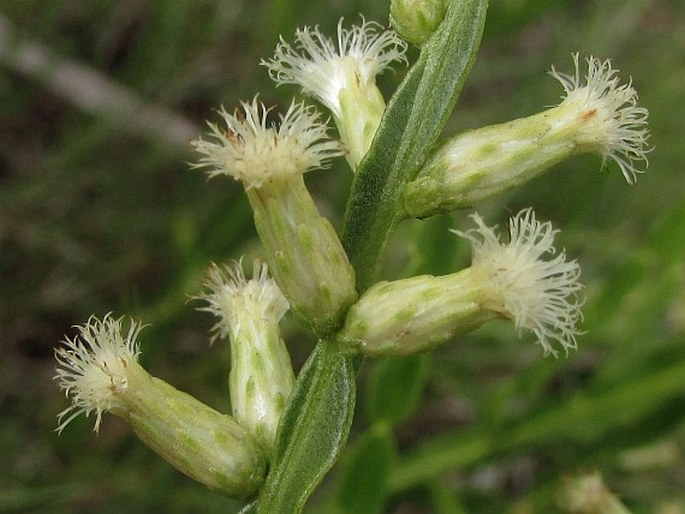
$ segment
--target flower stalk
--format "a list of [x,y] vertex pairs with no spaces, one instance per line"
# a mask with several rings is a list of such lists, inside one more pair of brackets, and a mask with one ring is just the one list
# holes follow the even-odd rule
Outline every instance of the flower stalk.
[[349,306],[354,302],[357,296],[354,286],[354,274],[336,233],[330,222],[319,214],[318,210],[306,188],[302,176],[290,179],[287,185],[249,190],[247,195],[253,210],[255,225],[262,241],[268,261],[278,284],[286,292],[293,308],[318,334],[324,334],[336,329]]
[[484,281],[482,276],[470,269],[466,269],[454,274],[443,276],[424,275],[391,282],[380,282],[370,288],[350,310],[338,339],[343,346],[369,356],[406,355],[429,350],[460,334],[468,332],[497,317],[495,313],[482,308],[478,302],[479,296],[483,294]]
[[[533,116],[459,134],[433,152],[434,146],[464,83],[479,44],[488,3],[484,0],[391,0],[391,22],[398,33],[367,21],[347,29],[339,22],[336,40],[325,37],[316,26],[297,30],[293,45],[281,39],[271,60],[261,61],[277,84],[294,84],[329,109],[341,141],[330,139],[327,124],[315,109],[294,101],[275,123],[270,120],[271,110],[255,98],[232,113],[220,109],[220,124],[209,123],[209,134],[191,143],[201,156],[194,168],[205,168],[210,177],[225,175],[241,182],[249,202],[268,266],[255,260],[252,277],[247,279],[240,264],[210,267],[201,297],[205,309],[217,317],[212,339],[229,338],[231,351],[230,389],[231,417],[220,413],[147,373],[138,363],[140,326],[132,322],[124,332],[121,318],[91,319],[57,351],[57,379],[73,405],[59,415],[58,432],[78,415],[95,413],[96,432],[106,411],[124,419],[145,443],[184,473],[209,487],[235,497],[257,497],[245,512],[301,512],[307,499],[339,456],[348,437],[355,409],[356,373],[361,356],[396,356],[425,351],[496,319],[508,321],[520,332],[531,332],[546,355],[575,349],[582,319],[578,263],[553,246],[557,231],[526,209],[511,217],[506,241],[476,213],[471,216],[476,228],[453,232],[471,243],[472,265],[443,277],[426,275],[372,284],[390,234],[402,218],[427,216],[477,204],[536,177],[564,159],[580,153],[594,153],[615,162],[631,185],[647,165],[648,111],[638,105],[632,83],[622,84],[610,62],[588,57],[586,73],[581,77],[579,57],[574,53],[575,73],[550,72],[565,88],[561,104]],[[356,172],[345,220],[344,247],[332,225],[319,212],[305,184],[304,173],[328,167],[333,157],[344,156]],[[319,340],[296,380],[278,324],[290,307]],[[387,106],[375,78],[395,62],[404,62],[407,45],[400,36],[420,47],[419,59]]]

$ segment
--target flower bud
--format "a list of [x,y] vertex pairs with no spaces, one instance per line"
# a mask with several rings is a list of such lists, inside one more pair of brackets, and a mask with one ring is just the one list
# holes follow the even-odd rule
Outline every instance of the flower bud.
[[390,6],[390,21],[393,28],[402,38],[415,44],[416,46],[421,47],[437,28],[443,20],[447,7],[447,0],[392,0]]
[[253,209],[256,228],[264,245],[268,262],[276,280],[288,299],[293,309],[320,335],[335,329],[341,321],[347,308],[356,300],[355,275],[336,233],[329,221],[320,215],[301,177],[297,177],[281,190],[274,188],[263,188],[247,192]]
[[630,84],[621,85],[609,61],[601,61],[593,57],[587,58],[588,70],[584,83],[580,76],[578,55],[574,53],[575,75],[571,76],[551,70],[552,75],[564,85],[566,95],[559,105],[535,115],[506,123],[469,131],[452,138],[440,148],[403,192],[403,209],[408,216],[425,217],[436,213],[474,206],[504,191],[525,183],[565,159],[581,153],[596,153],[617,163],[628,183],[634,183],[640,170],[636,164],[641,161],[647,162],[647,110],[637,105],[637,94]]
[[494,230],[486,226],[477,214],[472,215],[479,228],[464,233],[456,232],[472,242],[473,254],[472,266],[457,273],[438,277],[426,275],[392,282],[382,282],[368,289],[350,309],[338,338],[342,345],[367,355],[401,355],[427,350],[458,335],[474,329],[490,319],[501,318],[512,321],[517,328],[532,331],[546,353],[557,353],[550,343],[556,340],[566,350],[576,347],[576,323],[582,316],[575,294],[582,286],[578,283],[579,267],[575,261],[566,261],[563,251],[550,260],[540,259],[544,254],[554,254],[553,239],[555,233],[550,224],[538,222],[531,210],[524,210],[510,220],[510,242],[502,244]]
[[56,350],[58,365],[56,378],[73,404],[59,415],[59,433],[73,419],[80,414],[96,413],[95,431],[99,429],[103,412],[110,412],[124,420],[131,426],[139,438],[180,471],[210,488],[235,497],[244,497],[254,493],[262,482],[266,472],[266,460],[261,450],[249,434],[233,419],[212,409],[191,396],[148,374],[137,362],[139,325],[132,322],[126,336],[122,330],[122,319],[112,319],[108,314],[101,322],[92,316],[85,325],[78,327],[80,335],[73,339],[66,339],[63,346]]
[[205,286],[209,291],[201,297],[209,302],[209,306],[201,309],[211,312],[221,319],[215,326],[216,335],[231,336],[231,368],[229,379],[232,412],[237,421],[248,430],[269,454],[273,452],[277,429],[284,406],[292,390],[295,379],[287,348],[280,335],[279,322],[290,306],[276,284],[268,275],[267,265],[255,260],[252,280],[246,280],[240,262],[223,270],[215,265],[210,268]]
[[194,144],[197,150],[206,156],[196,166],[211,166],[210,176],[226,174],[242,181],[252,208],[257,231],[264,246],[269,267],[280,288],[295,312],[320,335],[338,327],[346,310],[356,298],[355,275],[340,241],[330,222],[320,215],[304,183],[303,174],[311,169],[324,167],[330,157],[342,154],[338,143],[327,139],[326,126],[318,121],[318,116],[313,110],[293,103],[278,128],[268,125],[266,119],[267,110],[255,100],[251,104],[243,103],[244,117],[221,112],[228,129],[227,134],[212,124],[212,135],[218,142],[198,140]]
[[406,43],[392,31],[383,29],[375,22],[366,22],[362,17],[362,24],[346,29],[342,27],[342,18],[338,25],[337,45],[319,31],[318,27],[298,29],[295,35],[296,43],[292,46],[281,39],[271,60],[262,62],[269,70],[270,75],[277,84],[291,83],[299,85],[304,93],[316,98],[331,111],[342,140],[348,152],[347,159],[354,171],[369,148],[385,108],[385,102],[376,85],[375,78],[395,61],[405,62]]
[[410,354],[431,349],[457,335],[475,329],[483,323],[496,317],[494,313],[482,309],[478,302],[483,283],[482,279],[470,270],[464,270],[458,273],[438,277],[426,275],[390,282],[380,282],[368,289],[350,309],[339,337],[340,343],[364,354],[377,356]]

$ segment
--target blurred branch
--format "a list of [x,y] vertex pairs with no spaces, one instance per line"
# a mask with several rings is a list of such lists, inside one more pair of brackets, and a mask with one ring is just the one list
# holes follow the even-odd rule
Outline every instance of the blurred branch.
[[0,12],[0,64],[30,78],[41,82],[50,90],[84,111],[104,118],[129,132],[138,136],[171,146],[184,146],[200,132],[199,128],[192,122],[160,106],[151,104],[142,99],[133,91],[112,81],[97,71],[76,62],[62,58],[40,43],[31,41],[14,29],[11,22]]

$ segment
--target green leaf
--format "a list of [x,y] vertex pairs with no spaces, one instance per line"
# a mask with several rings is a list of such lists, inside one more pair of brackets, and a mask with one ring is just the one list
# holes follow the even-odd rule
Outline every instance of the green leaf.
[[381,514],[385,501],[385,489],[388,475],[396,456],[394,438],[388,424],[377,424],[361,436],[347,456],[339,490],[337,494],[337,511],[349,514]]
[[488,0],[452,0],[449,5],[444,21],[423,48],[420,56],[390,101],[371,147],[356,173],[347,207],[343,237],[343,242],[357,275],[358,289],[363,291],[373,284],[390,233],[399,221],[399,201],[403,185],[413,178],[425,160],[450,115],[476,54],[484,24]]
[[421,397],[430,366],[430,354],[419,354],[379,361],[370,377],[365,402],[370,420],[374,422],[386,422],[392,425],[404,420],[413,413]]
[[298,513],[311,493],[334,463],[345,444],[353,417],[356,391],[355,376],[355,358],[343,354],[331,342],[320,342],[312,353],[301,371],[291,398],[281,421],[272,468],[260,492],[257,512],[261,514]]

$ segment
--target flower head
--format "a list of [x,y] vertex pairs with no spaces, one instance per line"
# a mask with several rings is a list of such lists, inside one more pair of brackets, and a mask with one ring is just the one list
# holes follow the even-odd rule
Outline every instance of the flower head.
[[[576,336],[580,334],[575,325],[582,318],[581,303],[576,300],[576,293],[583,287],[578,281],[580,270],[577,261],[567,261],[564,252],[556,253],[553,244],[555,232],[549,222],[539,222],[531,209],[525,209],[510,219],[509,231],[511,240],[506,244],[501,243],[495,231],[486,225],[477,213],[471,216],[479,228],[465,232],[453,231],[471,242],[473,254],[472,269],[482,272],[488,279],[487,294],[483,295],[483,306],[514,322],[517,328],[530,330],[536,335],[545,352],[557,354],[550,342],[557,341],[566,350],[576,347]],[[547,254],[555,255],[549,261],[541,258]]]
[[281,38],[272,60],[262,62],[268,69],[273,80],[279,84],[291,83],[299,85],[305,93],[315,97],[331,110],[336,118],[342,118],[342,109],[340,103],[340,93],[342,89],[354,86],[363,88],[374,84],[375,78],[394,61],[406,62],[405,53],[407,46],[393,30],[383,30],[381,26],[373,22],[367,22],[362,18],[362,24],[346,29],[342,27],[342,18],[338,24],[337,47],[331,39],[324,36],[317,27],[298,29],[295,35],[296,42],[294,48]]
[[268,320],[277,323],[289,309],[289,304],[273,279],[269,277],[267,264],[255,259],[253,266],[253,276],[251,280],[246,279],[240,262],[236,262],[233,266],[227,266],[223,269],[215,264],[210,267],[204,286],[208,291],[198,298],[208,301],[208,306],[199,309],[211,313],[218,317],[219,321],[213,327],[214,335],[213,339],[220,337],[224,338],[229,335],[234,339],[247,320],[253,319],[257,321]]
[[65,339],[64,346],[56,350],[58,365],[56,378],[73,405],[59,414],[59,433],[78,414],[96,412],[95,432],[99,429],[103,412],[109,411],[129,424],[138,437],[172,465],[190,477],[215,490],[241,497],[252,494],[263,482],[266,465],[265,456],[252,437],[234,418],[218,412],[190,395],[147,373],[136,361],[139,353],[137,338],[142,326],[131,321],[125,331],[122,318],[114,319],[108,314],[101,321],[92,316],[85,325],[77,327],[80,333],[75,339]]
[[278,323],[290,306],[273,279],[268,276],[267,266],[255,259],[253,277],[250,281],[245,278],[240,261],[223,270],[215,265],[210,268],[205,286],[208,291],[202,298],[210,304],[202,309],[220,317],[214,328],[214,337],[230,335],[231,349],[231,371],[229,375],[230,394],[233,414],[240,423],[249,430],[263,448],[273,452],[277,429],[285,404],[292,390],[295,379],[287,348],[281,337]]
[[55,353],[58,364],[56,377],[60,386],[71,400],[72,405],[60,413],[57,431],[61,432],[74,418],[83,412],[87,417],[95,410],[96,416],[94,430],[98,432],[101,421],[102,413],[110,410],[118,404],[118,395],[128,387],[128,370],[137,360],[140,351],[137,337],[143,325],[131,321],[127,332],[124,335],[122,318],[114,319],[108,314],[101,321],[94,317],[90,318],[85,325],[76,327],[81,334],[72,339],[66,338],[63,346],[57,349]]
[[267,122],[268,109],[255,98],[250,102],[241,102],[242,113],[230,114],[223,109],[219,112],[225,123],[225,128],[209,122],[210,135],[215,141],[196,140],[192,144],[196,150],[205,156],[193,167],[209,167],[209,177],[225,174],[243,182],[246,189],[259,188],[267,182],[276,181],[301,174],[312,169],[327,167],[330,158],[343,154],[339,143],[328,138],[326,124],[319,121],[320,116],[314,108],[293,102],[285,114],[280,116],[280,126]]
[[612,159],[618,164],[627,182],[631,184],[635,183],[638,173],[643,173],[636,165],[641,161],[648,165],[647,154],[651,149],[646,145],[649,137],[648,122],[648,110],[637,105],[638,96],[630,81],[625,84],[620,84],[620,79],[616,75],[619,70],[612,68],[610,60],[601,61],[593,56],[586,58],[588,69],[585,76],[581,78],[579,56],[576,52],[573,56],[575,70],[572,75],[559,72],[553,67],[549,73],[563,85],[565,92],[562,104],[576,107],[582,120],[588,123],[589,144],[606,159]]

